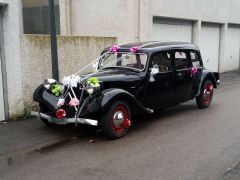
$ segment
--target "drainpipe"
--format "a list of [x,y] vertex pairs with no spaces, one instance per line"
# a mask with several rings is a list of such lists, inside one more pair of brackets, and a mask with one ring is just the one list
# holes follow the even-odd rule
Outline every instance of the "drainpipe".
[[51,45],[51,49],[52,67],[52,78],[58,81],[59,81],[59,72],[58,61],[57,44],[56,28],[55,21],[55,9],[54,0],[49,0],[49,17],[50,27]]

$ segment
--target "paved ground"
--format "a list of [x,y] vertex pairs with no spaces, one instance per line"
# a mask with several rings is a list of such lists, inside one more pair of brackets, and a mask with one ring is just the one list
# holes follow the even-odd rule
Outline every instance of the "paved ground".
[[[215,94],[212,104],[208,109],[200,110],[195,106],[195,101],[191,101],[173,108],[164,111],[154,116],[138,117],[129,134],[124,138],[114,141],[109,141],[104,138],[101,132],[97,132],[89,129],[82,134],[82,129],[77,129],[67,128],[49,129],[32,119],[27,121],[14,123],[0,126],[0,179],[116,179],[164,179],[162,180],[174,179],[240,179],[240,122],[239,118],[240,98],[240,73],[235,72],[222,75],[222,87]],[[4,136],[10,137],[7,145]],[[11,127],[12,135],[7,129]],[[88,141],[93,139],[96,141],[92,143]],[[42,138],[38,137],[44,134]]]

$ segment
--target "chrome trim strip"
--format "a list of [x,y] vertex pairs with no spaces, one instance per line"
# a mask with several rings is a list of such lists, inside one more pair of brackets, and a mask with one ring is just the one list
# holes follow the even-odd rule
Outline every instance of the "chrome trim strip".
[[[38,119],[42,118],[48,120],[48,122],[49,122],[60,125],[65,125],[70,123],[74,123],[76,122],[76,118],[70,118],[60,119],[49,116],[43,113],[38,112],[34,111],[31,111],[31,116],[39,117],[38,118]],[[98,126],[98,122],[97,120],[82,118],[77,118],[77,122],[82,124],[86,124],[94,126]]]

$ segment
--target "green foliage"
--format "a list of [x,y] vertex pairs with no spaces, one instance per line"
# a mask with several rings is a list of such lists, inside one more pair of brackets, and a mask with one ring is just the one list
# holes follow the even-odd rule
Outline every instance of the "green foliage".
[[50,90],[54,95],[58,97],[59,96],[61,95],[61,89],[60,85],[56,84],[52,84],[50,88]]
[[99,82],[98,78],[94,77],[92,77],[88,79],[87,82],[87,83],[93,87],[99,87],[100,85],[100,80]]

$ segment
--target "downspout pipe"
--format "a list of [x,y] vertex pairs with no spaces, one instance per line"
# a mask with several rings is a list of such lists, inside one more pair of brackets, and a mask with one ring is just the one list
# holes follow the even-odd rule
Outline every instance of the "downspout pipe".
[[59,81],[59,68],[58,61],[57,44],[56,26],[55,23],[55,7],[54,0],[49,0],[49,16],[50,28],[51,46],[51,51],[52,69],[52,78],[58,81]]

